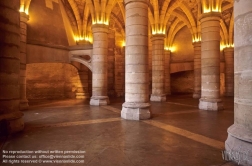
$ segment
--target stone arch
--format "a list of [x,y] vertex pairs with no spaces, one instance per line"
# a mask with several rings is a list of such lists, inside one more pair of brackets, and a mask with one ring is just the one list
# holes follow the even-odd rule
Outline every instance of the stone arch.
[[71,63],[73,61],[78,62],[84,65],[85,66],[93,72],[91,63],[92,59],[92,48],[82,49],[76,46],[72,48],[71,49],[69,52],[69,62]]
[[[85,60],[82,56],[78,55],[72,55],[70,59],[70,61],[74,61],[78,62],[82,64],[91,70],[92,73],[91,59],[89,60]],[[89,55],[85,55],[83,56],[87,56]]]

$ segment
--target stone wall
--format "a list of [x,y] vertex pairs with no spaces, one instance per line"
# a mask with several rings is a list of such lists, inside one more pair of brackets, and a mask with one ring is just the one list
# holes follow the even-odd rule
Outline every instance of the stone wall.
[[34,0],[30,2],[29,14],[29,18],[27,30],[27,43],[39,43],[50,44],[68,46],[68,41],[62,16],[61,13],[59,4],[54,2],[50,2],[53,4],[47,4],[46,5],[45,0]]
[[172,94],[181,93],[193,93],[194,79],[193,63],[194,57],[194,51],[192,43],[192,36],[188,28],[185,26],[177,33],[174,39],[173,49],[171,53],[170,67],[171,77],[171,92]]
[[172,94],[181,93],[193,93],[194,79],[194,75],[193,71],[183,71],[185,72],[181,72],[173,73],[171,75],[171,92]]
[[75,98],[75,93],[77,89],[75,85],[76,80],[78,76],[78,70],[73,66],[69,64],[57,63],[37,63],[33,64],[28,64],[27,67],[27,96],[28,100],[31,99],[56,99],[71,98]]
[[174,39],[174,45],[173,43],[174,50],[172,51],[171,58],[171,62],[193,62],[194,58],[194,51],[192,43],[192,36],[188,28],[185,26],[177,33]]

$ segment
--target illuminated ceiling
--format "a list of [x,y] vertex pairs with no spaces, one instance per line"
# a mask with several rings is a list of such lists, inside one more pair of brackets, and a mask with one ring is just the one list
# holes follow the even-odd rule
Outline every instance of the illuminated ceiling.
[[[190,30],[194,42],[195,41],[200,40],[200,24],[198,20],[203,11],[210,10],[209,4],[216,3],[217,5],[213,7],[212,11],[217,10],[221,11],[222,15],[221,24],[221,35],[222,43],[227,45],[233,43],[233,0],[150,0],[149,11],[148,17],[149,15],[150,34],[164,34],[167,36],[166,41],[166,45],[171,45],[176,34],[179,30],[185,26]],[[125,10],[123,0],[59,0],[63,4],[69,20],[71,24],[74,35],[79,38],[83,39],[92,36],[91,29],[91,25],[96,23],[105,24],[109,24],[110,29],[115,30],[117,36],[125,37]],[[21,11],[28,11],[30,0],[21,0]]]

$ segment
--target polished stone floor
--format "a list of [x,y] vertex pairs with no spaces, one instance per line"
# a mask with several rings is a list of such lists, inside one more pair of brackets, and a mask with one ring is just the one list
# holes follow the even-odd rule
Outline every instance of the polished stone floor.
[[[98,107],[94,106],[90,106],[88,101],[79,100],[41,101],[31,101],[29,110],[24,111],[25,130],[18,134],[5,138],[1,138],[1,152],[6,151],[12,151],[29,150],[34,152],[39,150],[46,151],[85,151],[84,157],[84,165],[93,166],[214,166],[233,165],[222,160],[222,152],[227,135],[227,128],[233,124],[233,98],[222,98],[226,109],[218,112],[212,111],[204,111],[198,110],[198,99],[191,99],[191,95],[175,95],[167,97],[167,102],[161,103],[151,102],[152,117],[150,120],[134,121],[124,120],[120,118],[120,111],[124,98],[111,99],[111,105]],[[25,165],[57,165],[62,166],[69,165],[73,166],[82,164],[65,163],[57,164],[19,164],[20,166]],[[12,165],[1,163],[0,165]],[[56,160],[55,158],[50,160]]]

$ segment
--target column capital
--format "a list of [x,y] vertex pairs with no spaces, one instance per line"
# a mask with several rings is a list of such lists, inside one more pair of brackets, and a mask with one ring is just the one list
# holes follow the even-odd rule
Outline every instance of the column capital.
[[29,15],[28,15],[24,12],[20,12],[20,21],[26,23],[27,23],[29,19]]
[[152,34],[151,36],[151,40],[164,40],[165,36],[164,34]]
[[198,42],[193,42],[193,46],[196,47],[201,47],[201,41],[196,41]]
[[199,21],[201,22],[213,20],[220,20],[221,18],[221,13],[219,12],[210,12],[208,13],[201,13],[203,14],[199,17]]
[[164,53],[167,54],[171,54],[171,50],[167,49],[164,49]]
[[234,47],[226,47],[222,50],[225,52],[234,52]]
[[110,27],[108,25],[104,24],[93,24],[92,27],[92,31],[93,33],[100,32],[108,33],[109,29],[108,27]]
[[145,3],[149,5],[150,1],[151,0],[124,0],[124,4],[126,5],[130,3],[139,2]]

